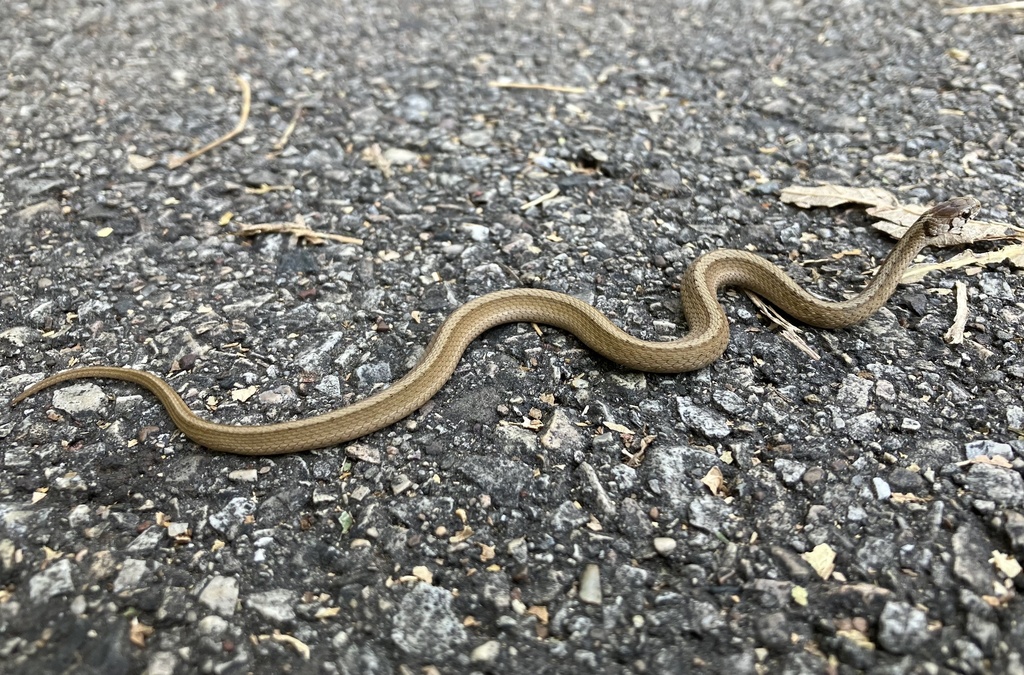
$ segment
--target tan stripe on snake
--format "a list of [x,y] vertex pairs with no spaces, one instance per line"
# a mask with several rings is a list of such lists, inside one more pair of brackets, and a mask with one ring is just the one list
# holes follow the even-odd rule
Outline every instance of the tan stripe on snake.
[[800,322],[823,328],[841,328],[861,322],[883,305],[894,291],[904,270],[923,247],[942,244],[943,237],[957,234],[966,221],[974,217],[981,206],[973,197],[960,197],[939,204],[922,215],[894,247],[869,285],[852,299],[833,303],[811,296],[771,262],[748,252],[728,249],[715,250],[699,257],[688,269],[681,280],[682,309],[690,331],[682,338],[664,342],[648,342],[627,335],[591,305],[565,294],[543,290],[517,289],[490,293],[460,306],[440,327],[414,369],[390,387],[363,400],[318,416],[264,426],[235,426],[210,422],[198,417],[163,379],[146,372],[119,367],[92,366],[64,371],[41,380],[11,401],[12,406],[54,384],[81,378],[107,378],[137,383],[156,395],[177,427],[191,440],[212,450],[245,455],[270,455],[298,452],[331,446],[360,437],[393,424],[419,409],[449,380],[468,345],[483,332],[498,325],[516,322],[536,322],[567,330],[609,360],[639,371],[675,373],[701,369],[721,357],[729,341],[728,319],[717,299],[718,290],[729,285],[754,291]]

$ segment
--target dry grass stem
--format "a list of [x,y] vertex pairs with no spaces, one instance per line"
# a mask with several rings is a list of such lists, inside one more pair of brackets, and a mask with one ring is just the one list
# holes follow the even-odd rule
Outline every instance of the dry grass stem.
[[233,138],[242,132],[246,126],[251,104],[251,89],[246,79],[235,75],[242,92],[242,102],[239,120],[234,129],[223,136],[186,155],[172,158],[167,163],[168,168],[175,169]]

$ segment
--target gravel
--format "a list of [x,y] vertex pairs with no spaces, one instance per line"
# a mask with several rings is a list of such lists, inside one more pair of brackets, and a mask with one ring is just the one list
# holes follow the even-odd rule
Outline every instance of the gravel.
[[[272,2],[18,0],[5,4],[0,39],[7,75],[0,84],[0,396],[12,396],[44,375],[77,364],[124,364],[164,375],[192,409],[221,422],[258,425],[320,414],[380,390],[409,369],[451,309],[486,291],[525,286],[573,293],[645,340],[681,335],[677,280],[698,253],[725,246],[758,251],[817,293],[836,299],[861,285],[891,245],[860,208],[802,210],[779,203],[781,188],[825,182],[888,188],[909,204],[975,194],[987,219],[1021,225],[1024,97],[1020,14],[946,16],[941,3],[651,2]],[[1024,675],[1020,568],[1024,552],[1024,276],[1010,261],[937,273],[904,288],[864,325],[837,331],[801,328],[818,361],[790,345],[742,293],[722,294],[733,336],[722,360],[687,375],[636,374],[607,363],[560,329],[516,325],[494,329],[470,346],[451,382],[418,413],[346,447],[267,458],[210,454],[178,434],[155,398],[128,384],[99,380],[66,385],[0,412],[0,670],[5,673],[452,672],[994,672]],[[167,163],[233,128],[241,103],[236,74],[252,85],[251,116],[239,136],[174,170]],[[287,234],[239,235],[239,224],[296,222],[363,242],[313,244]],[[970,311],[962,345],[942,341],[955,316],[954,281],[966,283]]]

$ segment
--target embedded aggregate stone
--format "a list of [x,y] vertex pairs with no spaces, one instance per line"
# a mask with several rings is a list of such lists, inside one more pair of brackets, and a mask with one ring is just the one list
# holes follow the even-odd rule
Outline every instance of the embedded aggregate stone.
[[[439,3],[212,3],[195,0],[7,2],[0,37],[6,75],[0,83],[0,394],[9,399],[40,378],[70,367],[112,363],[159,374],[200,418],[228,425],[267,425],[314,418],[385,390],[414,366],[443,320],[467,300],[502,289],[562,291],[596,307],[628,335],[661,343],[686,336],[679,281],[697,255],[726,246],[765,257],[818,297],[848,300],[867,285],[896,239],[876,227],[881,212],[855,201],[811,208],[782,199],[794,189],[882,188],[908,210],[973,193],[987,222],[1020,225],[1023,72],[1012,15],[957,14],[933,3],[831,3],[827,9],[789,2],[643,3]],[[279,457],[209,452],[180,434],[155,396],[128,381],[65,382],[0,412],[0,671],[6,673],[479,672],[1024,672],[1015,562],[1024,559],[1023,279],[1007,239],[960,246],[996,260],[979,271],[942,265],[961,249],[924,249],[916,259],[934,271],[900,287],[878,312],[856,327],[781,329],[739,288],[718,293],[731,332],[724,355],[694,373],[644,373],[615,364],[560,327],[526,323],[489,328],[469,345],[448,382],[414,413],[352,443]],[[220,138],[240,120],[242,77],[251,93],[243,130],[175,168],[175,159]],[[955,282],[967,288],[964,342],[944,341],[958,308]],[[836,556],[827,581],[808,562],[830,549]]]

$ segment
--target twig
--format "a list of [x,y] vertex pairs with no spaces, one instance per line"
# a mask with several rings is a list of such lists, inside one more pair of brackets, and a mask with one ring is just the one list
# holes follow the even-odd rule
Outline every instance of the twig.
[[752,301],[767,317],[772,322],[781,328],[781,334],[783,338],[790,342],[814,361],[820,360],[820,357],[798,334],[799,329],[787,320],[773,307],[763,302],[760,297],[753,293],[746,291],[746,293]]
[[288,125],[277,141],[273,144],[272,149],[275,152],[281,152],[287,144],[289,140],[304,112],[304,108],[300,103],[296,108]]
[[242,92],[243,97],[239,120],[235,128],[223,136],[183,156],[172,158],[167,162],[168,168],[175,169],[233,138],[242,132],[246,125],[250,110],[251,100],[251,89],[246,79],[235,75]]
[[307,225],[303,216],[299,213],[294,221],[254,224],[240,224],[235,234],[242,236],[254,236],[272,233],[290,234],[297,239],[301,238],[313,245],[321,245],[327,239],[347,244],[362,245],[363,239],[336,234],[314,231]]
[[577,87],[543,84],[536,84],[520,82],[512,82],[490,81],[487,86],[498,88],[523,89],[530,89],[563,93],[578,94],[582,94],[586,93],[586,89]]
[[964,340],[964,331],[968,317],[967,286],[961,281],[955,282],[957,308],[953,323],[943,336],[944,341],[949,344],[962,344]]
[[523,204],[520,208],[524,211],[528,210],[542,203],[552,199],[560,193],[560,189],[557,186],[549,192],[535,199]]
[[1017,1],[1005,3],[973,6],[968,6],[943,10],[943,13],[947,15],[959,15],[989,13],[998,13],[1016,10],[1024,10],[1024,1]]

